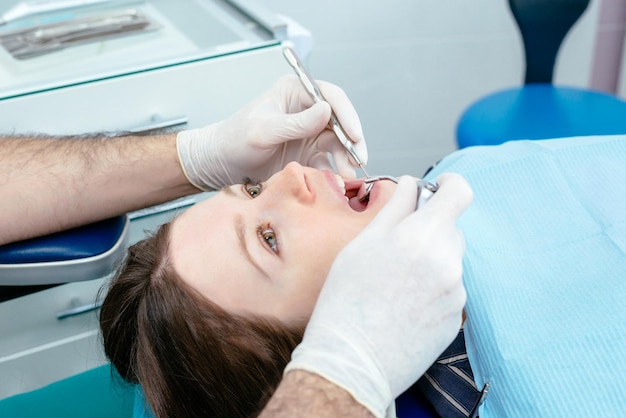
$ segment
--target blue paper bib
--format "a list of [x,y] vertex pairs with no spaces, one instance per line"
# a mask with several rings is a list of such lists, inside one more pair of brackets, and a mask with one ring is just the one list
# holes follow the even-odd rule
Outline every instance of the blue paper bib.
[[469,358],[478,388],[489,382],[490,390],[480,410],[480,417],[626,417],[626,136],[605,136],[536,141],[516,141],[493,147],[474,147],[461,150],[442,160],[426,178],[431,181],[442,172],[457,172],[466,178],[474,190],[474,203],[458,222],[466,237],[467,250],[464,262],[464,280],[468,295],[465,331]]

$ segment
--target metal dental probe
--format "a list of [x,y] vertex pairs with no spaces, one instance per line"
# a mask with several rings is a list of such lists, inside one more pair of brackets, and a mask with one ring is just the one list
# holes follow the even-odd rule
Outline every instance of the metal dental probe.
[[[416,205],[416,209],[417,209],[427,202],[437,190],[438,186],[427,181],[423,180],[419,180],[416,182],[418,194]],[[366,192],[369,194],[373,185],[373,183],[382,180],[389,180],[397,184],[399,180],[395,177],[387,175],[383,175],[379,176],[369,177],[365,179],[364,183],[371,187],[367,187]],[[360,196],[358,200],[364,200]]]
[[[307,91],[312,97],[315,102],[326,101],[323,95],[312,77],[309,75],[293,49],[289,47],[283,47],[283,54],[289,64],[294,70]],[[370,177],[364,168],[364,164],[356,152],[352,142],[339,122],[333,110],[331,112],[329,126],[339,140],[342,145],[352,157],[366,176]]]

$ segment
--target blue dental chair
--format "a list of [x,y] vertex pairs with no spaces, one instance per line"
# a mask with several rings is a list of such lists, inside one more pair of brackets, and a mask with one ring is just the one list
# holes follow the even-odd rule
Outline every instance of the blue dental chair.
[[459,148],[478,145],[496,145],[510,140],[529,139],[541,139],[626,133],[626,102],[610,94],[579,88],[553,85],[553,70],[558,51],[565,36],[587,8],[590,0],[509,0],[510,9],[516,21],[522,36],[526,60],[525,80],[523,85],[494,93],[480,99],[468,107],[460,117],[457,127],[457,143]]
[[0,294],[5,300],[9,295],[1,290],[7,286],[41,286],[94,279],[106,276],[113,270],[114,264],[124,253],[128,239],[129,227],[129,218],[124,215],[58,233],[8,244],[0,246]]
[[[126,250],[129,237],[129,219],[126,214],[88,225],[49,235],[0,246],[0,303],[69,282],[99,279],[111,273],[116,262]],[[121,378],[115,376],[108,364],[53,383],[39,389],[0,400],[0,416],[5,417],[111,417],[132,417],[134,388],[124,386]],[[84,312],[97,309],[98,305],[95,300],[93,305],[86,305]]]

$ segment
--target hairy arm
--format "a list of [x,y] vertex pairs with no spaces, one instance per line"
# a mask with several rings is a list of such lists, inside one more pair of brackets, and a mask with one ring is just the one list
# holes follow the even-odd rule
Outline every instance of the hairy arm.
[[347,392],[318,375],[300,370],[294,370],[287,373],[274,394],[258,418],[274,418],[321,417],[373,418],[372,414],[360,404]]
[[88,223],[197,192],[199,191],[189,184],[179,164],[176,148],[176,134],[156,136],[135,136],[108,138],[48,138],[8,137],[0,138],[0,233],[0,245],[6,243],[62,230]]

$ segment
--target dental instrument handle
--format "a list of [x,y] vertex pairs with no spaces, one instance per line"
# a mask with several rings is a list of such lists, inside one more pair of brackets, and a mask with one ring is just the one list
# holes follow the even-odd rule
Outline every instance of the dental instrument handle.
[[[312,77],[308,73],[292,48],[285,46],[283,49],[283,54],[289,64],[294,70],[307,91],[316,103],[326,101],[323,95]],[[364,168],[364,165],[347,134],[339,122],[332,108],[331,113],[329,126],[335,134],[342,145],[359,166],[364,173],[366,177],[370,177]]]
[[34,0],[32,1],[28,1],[20,2],[0,16],[0,25],[3,25],[13,21],[34,15],[45,13],[54,12],[74,8],[110,2],[113,0]]
[[416,205],[416,209],[418,209],[429,200],[438,189],[438,186],[427,181],[423,180],[418,180],[417,182],[418,192],[418,196]]

